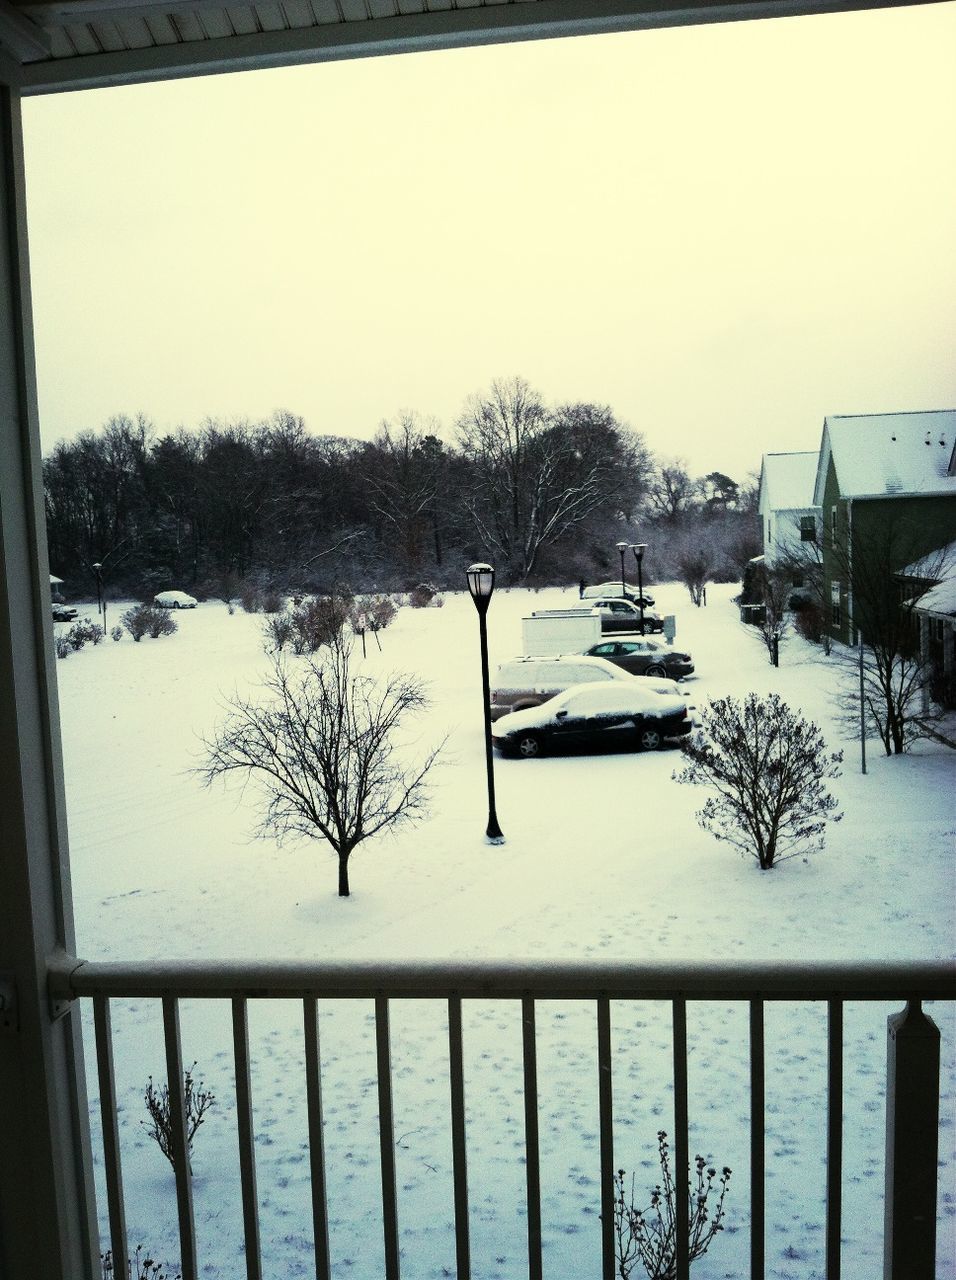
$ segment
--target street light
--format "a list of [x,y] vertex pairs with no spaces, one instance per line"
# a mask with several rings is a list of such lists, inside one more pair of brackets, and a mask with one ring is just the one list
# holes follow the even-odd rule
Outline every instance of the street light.
[[640,618],[640,631],[641,635],[645,635],[644,604],[642,570],[643,555],[647,548],[647,544],[632,544],[631,548],[633,552],[637,563]]
[[91,565],[96,578],[98,603],[98,612],[103,618],[103,625],[105,631],[105,614],[102,581],[102,564],[98,562]]
[[498,823],[495,806],[492,739],[491,733],[490,698],[486,621],[486,615],[494,587],[495,570],[490,565],[478,563],[470,566],[466,572],[468,588],[478,613],[479,619],[486,762],[489,812],[486,838],[490,844],[503,844],[505,839]]
[[622,541],[617,544],[617,548],[620,554],[621,566],[621,590],[622,598],[626,598],[627,594],[626,590],[625,573],[625,554],[629,544]]

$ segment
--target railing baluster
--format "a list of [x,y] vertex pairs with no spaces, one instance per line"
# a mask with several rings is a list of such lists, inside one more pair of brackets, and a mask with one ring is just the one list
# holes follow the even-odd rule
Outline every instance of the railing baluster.
[[524,1093],[527,1207],[527,1230],[530,1280],[542,1280],[542,1249],[538,1102],[536,1043],[535,1002],[532,997],[524,997],[522,1002]]
[[198,1269],[193,1211],[191,1177],[186,1129],[183,1067],[178,999],[173,996],[164,996],[162,1001],[169,1101],[169,1117],[174,1161],[181,1258],[182,1280],[197,1280]]
[[686,999],[674,998],[673,1003],[674,1110],[675,1133],[674,1162],[676,1237],[676,1280],[689,1280],[689,1234],[687,1181],[689,1176],[688,1093]]
[[254,1139],[248,1030],[247,1001],[242,998],[233,998],[232,1005],[233,1035],[239,1155],[247,1280],[260,1280],[262,1275]]
[[314,998],[306,997],[304,1003],[305,1060],[314,1240],[315,1262],[317,1280],[330,1280],[331,1273],[328,1222],[321,1080],[321,1062],[317,1002]]
[[760,999],[750,1000],[750,1089],[751,1111],[750,1173],[751,1183],[751,1231],[750,1235],[751,1269],[751,1280],[763,1280],[765,1264],[765,1093],[764,1004]]
[[375,997],[375,1011],[382,1186],[383,1220],[385,1252],[385,1280],[399,1280],[400,1273],[397,1199],[389,1022],[389,1003],[387,997]]
[[454,1187],[457,1280],[470,1280],[470,1239],[464,1082],[462,1021],[461,998],[453,996],[448,999],[449,1071],[450,1078],[452,1147]]
[[613,1133],[613,1094],[610,1004],[609,997],[602,996],[597,1001],[598,1075],[600,1148],[602,1275],[604,1280],[614,1280],[616,1264],[614,1217],[615,1199]]
[[126,1228],[113,1057],[110,1006],[109,996],[96,995],[93,1000],[93,1006],[106,1181],[110,1234],[110,1243],[114,1264],[114,1271],[117,1276],[125,1276],[128,1256],[128,1244]]
[[832,998],[828,1003],[827,1174],[826,1255],[826,1280],[840,1280],[841,1268],[842,1170],[843,1094],[843,1002]]

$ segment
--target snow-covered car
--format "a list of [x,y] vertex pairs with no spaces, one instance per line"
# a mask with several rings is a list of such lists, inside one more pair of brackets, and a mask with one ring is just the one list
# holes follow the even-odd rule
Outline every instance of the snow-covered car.
[[154,603],[162,608],[179,609],[196,607],[197,599],[186,593],[178,590],[168,590],[154,596]]
[[693,727],[686,702],[680,695],[662,695],[646,687],[642,680],[574,686],[537,707],[511,713],[500,718],[493,727],[493,743],[504,754],[512,753],[524,758],[534,758],[546,752],[584,746],[654,750],[661,748],[667,739],[678,739],[690,734]]
[[52,605],[52,616],[54,621],[59,622],[73,621],[77,616],[77,609],[55,602]]
[[581,602],[586,605],[592,605],[594,610],[600,612],[602,633],[622,631],[640,632],[642,621],[646,633],[663,631],[663,620],[659,613],[647,608],[642,609],[632,601],[619,597],[590,598]]
[[630,678],[622,668],[615,664],[583,655],[569,654],[550,656],[521,656],[499,664],[490,687],[490,712],[493,722],[512,712],[538,706],[574,685],[588,683],[626,680]]
[[[642,598],[637,588],[625,583],[623,589],[620,581],[585,586],[581,592],[581,597],[586,600],[607,597],[618,597],[623,596],[639,606]],[[645,608],[654,606],[655,600],[645,589],[643,595],[643,601]]]

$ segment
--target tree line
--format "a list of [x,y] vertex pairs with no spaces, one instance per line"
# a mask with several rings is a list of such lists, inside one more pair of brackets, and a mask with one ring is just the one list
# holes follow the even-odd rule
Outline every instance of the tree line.
[[656,458],[642,434],[619,420],[609,406],[590,403],[549,404],[524,379],[514,376],[468,397],[448,442],[435,420],[410,411],[382,423],[371,442],[311,433],[302,418],[281,410],[264,422],[206,420],[197,428],[159,434],[144,415],[112,417],[99,431],[87,430],[56,445],[42,463],[51,568],[75,595],[92,592],[97,562],[108,594],[148,594],[175,585],[211,594],[224,580],[251,581],[288,591],[325,592],[344,582],[357,590],[406,590],[419,581],[458,587],[462,563],[484,558],[495,563],[502,584],[601,579],[620,571],[615,547],[618,541],[646,541],[648,578],[682,575],[691,559],[707,578],[736,580],[747,558],[760,552],[754,477],[740,484],[718,471],[695,479],[681,460]]

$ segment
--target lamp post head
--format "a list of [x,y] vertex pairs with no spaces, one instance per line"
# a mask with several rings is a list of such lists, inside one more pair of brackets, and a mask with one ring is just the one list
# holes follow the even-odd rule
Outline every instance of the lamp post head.
[[466,571],[466,577],[469,591],[479,613],[486,612],[494,589],[495,571],[493,567],[484,563],[474,563]]
[[617,548],[622,555],[627,549],[629,544],[625,542],[621,541],[616,544]]
[[91,567],[97,573],[102,569],[102,564],[98,562],[94,562]]
[[640,563],[647,548],[647,544],[632,544],[631,548],[638,563]]

